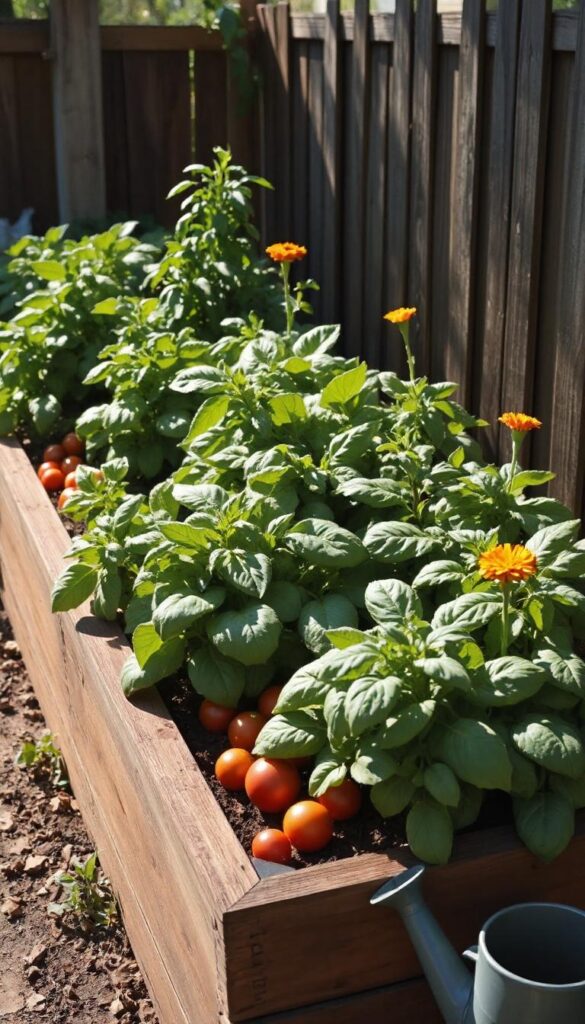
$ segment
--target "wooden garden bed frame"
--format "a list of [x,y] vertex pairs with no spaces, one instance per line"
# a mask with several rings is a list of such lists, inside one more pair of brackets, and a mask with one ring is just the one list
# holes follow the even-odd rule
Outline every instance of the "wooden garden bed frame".
[[[0,441],[0,592],[48,725],[58,738],[82,813],[118,897],[131,943],[163,1024],[227,1024],[249,1020],[261,1024],[418,1024],[439,1024],[439,1016],[398,916],[390,910],[369,907],[369,897],[380,884],[412,862],[406,854],[369,854],[306,869],[260,877],[228,823],[157,692],[147,692],[130,703],[122,694],[118,678],[129,648],[119,628],[92,618],[87,606],[69,614],[51,615],[49,593],[70,541],[20,445],[12,439]],[[500,906],[528,899],[545,899],[585,906],[585,828],[581,821],[577,837],[559,859],[546,867],[530,856],[506,827],[460,837],[451,864],[428,872],[426,890],[429,901],[453,942],[461,949],[475,939],[480,923]]]

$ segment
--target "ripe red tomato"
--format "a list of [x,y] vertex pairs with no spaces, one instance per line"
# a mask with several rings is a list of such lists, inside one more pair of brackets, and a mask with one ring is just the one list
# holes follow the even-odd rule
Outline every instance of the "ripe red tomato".
[[258,735],[267,719],[257,711],[237,713],[232,719],[228,728],[228,739],[233,747],[239,747],[249,751],[253,749]]
[[352,779],[346,779],[340,785],[331,787],[323,794],[317,798],[318,802],[325,807],[334,820],[346,820],[356,815],[360,809],[362,802],[362,790]]
[[73,432],[66,434],[62,440],[62,446],[66,455],[73,456],[81,456],[84,452],[84,442]]
[[313,800],[304,800],[290,806],[284,817],[283,828],[292,845],[302,852],[314,852],[323,848],[331,839],[333,832],[333,821],[327,809],[320,804]]
[[76,472],[75,470],[67,474],[65,478],[65,488],[77,489]]
[[254,836],[252,844],[252,855],[259,859],[281,864],[287,864],[290,862],[292,855],[291,843],[285,834],[280,829],[268,828],[261,831]]
[[66,487],[59,496],[57,504],[58,509],[61,510],[65,507],[70,497],[75,494],[76,488]]
[[267,718],[271,716],[283,687],[279,685],[272,685],[265,690],[260,696],[258,703],[258,711]]
[[207,731],[215,733],[219,733],[226,732],[229,724],[235,713],[235,709],[225,707],[204,699],[199,709],[198,717],[200,722]]
[[58,444],[54,444],[48,446],[44,451],[42,460],[54,462],[60,464],[67,454],[63,446]]
[[46,491],[51,492],[60,491],[64,485],[64,476],[60,469],[58,468],[49,467],[39,474],[41,482]]
[[74,455],[69,455],[62,460],[61,467],[62,472],[66,475],[73,471],[81,464],[82,460],[78,456]]
[[222,753],[215,763],[215,773],[220,783],[229,791],[243,790],[247,773],[254,762],[252,755],[246,750],[239,748],[230,748]]
[[40,479],[45,472],[50,469],[55,469],[61,471],[60,464],[54,461],[44,461],[38,468],[37,475]]
[[252,802],[262,811],[268,813],[282,811],[291,805],[298,795],[301,785],[300,777],[297,770],[285,762],[273,759],[258,758],[250,768],[246,777],[245,784],[246,793]]

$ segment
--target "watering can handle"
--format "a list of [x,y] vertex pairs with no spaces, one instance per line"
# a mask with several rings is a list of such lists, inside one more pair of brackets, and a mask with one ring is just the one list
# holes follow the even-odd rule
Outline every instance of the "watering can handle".
[[474,945],[465,950],[461,955],[477,964],[479,953],[479,949],[477,945]]

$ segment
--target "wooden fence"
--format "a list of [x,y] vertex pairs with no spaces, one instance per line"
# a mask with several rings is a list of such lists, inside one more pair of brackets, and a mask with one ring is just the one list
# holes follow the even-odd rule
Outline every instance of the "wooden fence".
[[[420,314],[416,345],[418,365],[435,379],[461,381],[460,398],[493,424],[502,410],[521,409],[541,417],[544,427],[532,437],[532,464],[554,468],[559,475],[551,490],[578,509],[582,504],[585,449],[582,440],[585,362],[585,11],[552,13],[550,0],[499,0],[498,12],[486,14],[484,0],[465,0],[462,15],[437,15],[434,0],[418,0],[415,14],[410,0],[397,0],[396,15],[368,14],[368,0],[356,0],[354,14],[340,14],[338,0],[328,0],[325,16],[290,16],[286,4],[259,7],[267,88],[264,94],[264,172],[277,186],[265,209],[265,229],[270,239],[288,237],[309,245],[308,271],[321,282],[318,315],[343,322],[346,351],[364,356],[374,366],[401,367],[397,332],[381,321],[383,311],[399,305],[417,305]],[[493,450],[505,455],[506,441],[495,426],[486,433]]]

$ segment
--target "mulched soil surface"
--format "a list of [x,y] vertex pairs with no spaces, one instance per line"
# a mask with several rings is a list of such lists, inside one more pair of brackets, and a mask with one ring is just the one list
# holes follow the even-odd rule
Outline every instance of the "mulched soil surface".
[[63,892],[53,880],[54,873],[65,870],[76,859],[82,861],[94,850],[72,796],[58,796],[50,781],[14,764],[16,756],[24,740],[36,739],[47,730],[6,616],[0,608],[0,1020],[9,1024],[29,1024],[38,1020],[53,1024],[115,1024],[157,1024],[157,1019],[122,926],[85,931],[71,914],[63,921],[48,916],[48,903],[63,900]]

